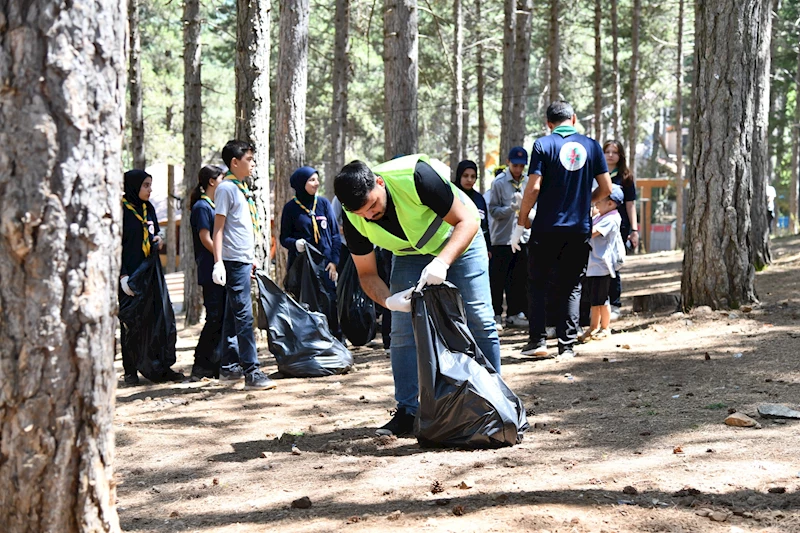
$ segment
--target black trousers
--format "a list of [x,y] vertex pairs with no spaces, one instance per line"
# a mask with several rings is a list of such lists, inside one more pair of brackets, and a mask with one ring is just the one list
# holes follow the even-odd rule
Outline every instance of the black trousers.
[[221,342],[225,308],[226,304],[226,294],[225,287],[212,283],[201,285],[203,292],[204,305],[206,312],[205,323],[202,330],[195,350],[192,374],[205,377],[218,377],[222,350]]
[[522,245],[521,252],[513,253],[510,245],[492,246],[492,257],[490,263],[490,285],[492,297],[492,304],[495,316],[501,316],[503,307],[503,296],[505,292],[507,317],[528,312],[528,250],[526,245]]
[[[549,233],[547,234],[532,234],[528,247],[529,279],[529,337],[532,342],[544,344],[546,340],[547,307],[546,302],[549,295],[553,299],[549,307],[554,310],[556,317],[551,322],[555,324],[559,347],[559,352],[572,347],[577,341],[579,326],[579,311],[581,295],[581,277],[585,274],[590,248],[588,234],[561,233]],[[553,285],[548,292],[548,283]]]
[[[393,254],[390,251],[380,248],[376,248],[375,250],[379,276],[389,287],[391,277],[392,263]],[[380,312],[382,318],[381,325],[381,333],[384,349],[389,349],[391,345],[391,329],[392,321],[391,317],[392,313],[388,310],[377,304],[376,305],[376,311]]]

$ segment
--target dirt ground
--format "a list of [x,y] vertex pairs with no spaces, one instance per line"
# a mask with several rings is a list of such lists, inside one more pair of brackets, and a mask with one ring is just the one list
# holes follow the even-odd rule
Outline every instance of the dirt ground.
[[[490,451],[424,450],[409,438],[380,441],[373,437],[374,428],[385,423],[394,404],[389,360],[382,348],[355,348],[356,370],[348,375],[313,379],[282,379],[274,391],[252,392],[214,381],[171,385],[144,385],[118,389],[115,428],[119,515],[124,531],[146,532],[371,531],[390,529],[398,531],[699,532],[800,532],[800,422],[758,419],[757,406],[775,402],[800,410],[800,238],[773,240],[774,264],[756,277],[760,303],[752,311],[632,314],[630,296],[650,292],[678,292],[681,253],[667,253],[629,258],[624,271],[625,316],[613,325],[613,337],[580,347],[572,362],[534,361],[518,354],[526,339],[521,329],[502,333],[503,377],[528,408],[530,428],[520,446]],[[179,330],[177,369],[189,374],[199,328]],[[723,422],[730,409],[748,414],[760,421],[761,429],[728,427]],[[275,362],[262,346],[261,355],[267,372],[275,372]],[[311,508],[293,509],[290,503],[307,495]]]

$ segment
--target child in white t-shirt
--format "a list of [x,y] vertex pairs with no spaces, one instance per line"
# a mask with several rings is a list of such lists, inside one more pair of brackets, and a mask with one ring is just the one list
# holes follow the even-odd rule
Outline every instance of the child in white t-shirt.
[[593,222],[590,254],[586,274],[586,285],[591,305],[591,319],[589,328],[579,337],[582,342],[602,339],[609,337],[610,310],[608,298],[611,279],[615,277],[624,258],[625,252],[620,233],[621,218],[617,209],[624,201],[623,190],[617,185],[613,185],[611,195],[597,202],[593,207]]

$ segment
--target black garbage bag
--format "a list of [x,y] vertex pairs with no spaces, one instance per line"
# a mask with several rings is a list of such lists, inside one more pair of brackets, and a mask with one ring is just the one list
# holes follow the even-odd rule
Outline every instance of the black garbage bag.
[[426,287],[421,294],[415,292],[412,301],[412,322],[417,349],[420,404],[415,423],[415,431],[419,444],[424,447],[495,448],[514,445],[520,442],[528,426],[525,410],[520,399],[512,392],[479,349],[473,336],[468,328],[462,300],[458,289],[450,283]]
[[299,303],[306,304],[309,310],[323,313],[329,317],[332,305],[323,281],[328,275],[325,269],[327,261],[320,251],[307,242],[304,252],[298,254],[288,271],[284,280],[284,286],[287,292]]
[[259,289],[259,304],[258,327],[268,332],[268,345],[270,351],[276,359],[279,372],[288,377],[317,377],[345,373],[353,366],[353,356],[331,333],[325,315],[321,313],[308,311],[283,291],[262,271],[257,271],[256,276]]
[[155,382],[164,381],[166,373],[176,361],[176,347],[177,332],[174,313],[158,256],[154,254],[146,259],[128,279],[128,285],[136,296],[130,297],[120,290],[118,315],[125,332],[126,349],[134,353],[137,369],[145,378]]
[[342,332],[349,341],[355,346],[363,346],[375,338],[377,328],[374,302],[368,297],[361,287],[357,271],[352,258],[348,257],[338,279],[337,290],[337,298],[339,321]]

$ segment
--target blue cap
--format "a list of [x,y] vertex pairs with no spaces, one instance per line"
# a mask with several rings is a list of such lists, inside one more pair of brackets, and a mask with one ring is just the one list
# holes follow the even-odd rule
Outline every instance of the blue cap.
[[612,184],[611,194],[610,192],[609,198],[613,201],[618,205],[621,205],[624,201],[624,194],[621,187],[615,184]]
[[528,153],[522,146],[517,146],[510,149],[508,156],[508,159],[511,164],[528,164]]

